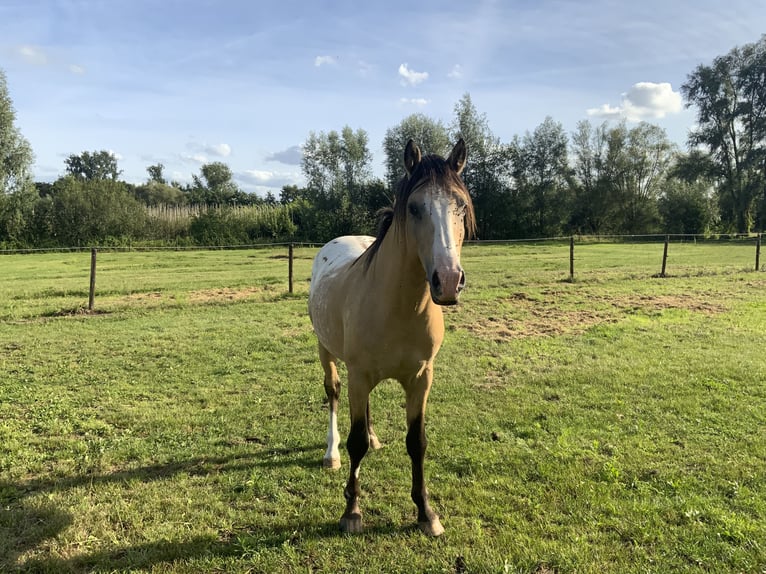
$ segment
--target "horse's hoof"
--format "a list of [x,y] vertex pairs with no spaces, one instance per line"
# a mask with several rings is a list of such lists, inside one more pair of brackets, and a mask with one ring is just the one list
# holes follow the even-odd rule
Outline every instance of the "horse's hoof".
[[347,516],[345,514],[340,520],[340,531],[353,534],[362,533],[363,530],[362,525],[362,519],[361,514],[357,513],[353,513]]
[[370,439],[370,446],[373,450],[377,450],[382,449],[383,445],[377,437],[371,434]]
[[440,522],[439,518],[435,518],[431,521],[418,522],[418,525],[422,532],[427,535],[433,537],[438,537],[444,533],[444,529]]
[[323,468],[333,470],[338,470],[341,466],[341,462],[339,458],[323,458]]

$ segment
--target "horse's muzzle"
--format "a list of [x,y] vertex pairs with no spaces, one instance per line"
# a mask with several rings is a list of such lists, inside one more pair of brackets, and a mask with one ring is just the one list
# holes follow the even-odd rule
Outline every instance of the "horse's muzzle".
[[458,303],[459,296],[465,286],[465,274],[462,268],[458,266],[458,268],[439,271],[435,270],[429,280],[431,295],[433,302],[439,305],[454,305]]

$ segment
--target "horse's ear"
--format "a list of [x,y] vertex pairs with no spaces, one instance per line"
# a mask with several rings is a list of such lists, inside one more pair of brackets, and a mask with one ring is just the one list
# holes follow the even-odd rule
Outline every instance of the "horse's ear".
[[461,137],[454,147],[447,161],[451,168],[459,175],[463,170],[466,164],[467,152],[466,146],[464,141]]
[[408,175],[410,177],[421,160],[421,151],[411,138],[407,143],[404,154],[404,164]]

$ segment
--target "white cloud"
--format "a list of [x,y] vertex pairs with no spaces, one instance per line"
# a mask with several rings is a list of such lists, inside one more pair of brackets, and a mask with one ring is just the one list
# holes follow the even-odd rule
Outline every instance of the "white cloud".
[[189,181],[189,177],[188,174],[185,174],[177,170],[173,170],[170,175],[171,182],[172,181],[184,182]]
[[180,156],[182,160],[189,162],[200,164],[204,164],[208,162],[207,156],[200,153],[194,154],[181,154]]
[[26,62],[35,65],[43,66],[49,64],[49,59],[45,51],[40,46],[24,45],[20,45],[15,48],[15,52]]
[[457,63],[447,75],[449,79],[461,79],[463,76],[463,69],[461,65]]
[[604,104],[597,108],[591,108],[586,111],[589,116],[598,117],[606,119],[625,119],[632,122],[653,119],[663,118],[667,115],[677,113],[682,110],[682,98],[680,92],[674,92],[670,83],[639,82],[633,85],[628,92],[622,94],[622,103],[618,106],[612,106],[608,104]]
[[300,165],[302,160],[303,155],[301,146],[296,145],[288,148],[287,149],[270,154],[264,159],[271,162],[278,162],[289,165]]
[[426,106],[431,101],[424,98],[401,98],[400,103],[404,105],[414,105],[420,107]]
[[199,163],[204,163],[208,161],[208,156],[223,158],[229,157],[232,151],[230,145],[225,143],[214,144],[202,143],[193,140],[186,143],[186,146],[190,153],[182,155],[182,158],[188,161],[193,161]]
[[84,67],[76,64],[64,64],[61,57],[56,55],[55,53],[51,56],[43,47],[25,44],[12,47],[10,51],[23,61],[28,64],[36,66],[53,66],[57,68],[63,68],[74,74],[83,75],[86,71]]
[[228,157],[231,153],[231,147],[225,143],[221,143],[216,145],[211,145],[205,146],[204,150],[207,154],[219,157]]
[[243,174],[246,178],[258,183],[264,183],[272,180],[275,176],[275,172],[263,170],[245,170]]
[[287,172],[280,172],[265,170],[250,169],[236,173],[234,177],[237,181],[245,186],[252,187],[259,191],[266,189],[279,189],[286,185],[292,185],[300,182],[300,178],[299,174]]
[[122,160],[123,158],[122,154],[119,153],[114,151],[115,150],[108,150],[108,153],[116,160]]
[[361,77],[365,78],[369,76],[374,70],[374,66],[366,61],[364,60],[359,60],[357,63],[357,72]]
[[314,63],[315,67],[320,67],[324,65],[332,65],[336,64],[336,59],[331,56],[324,55],[316,56]]
[[426,80],[429,76],[428,72],[417,72],[409,68],[408,63],[402,63],[397,71],[402,78],[402,84],[414,86]]

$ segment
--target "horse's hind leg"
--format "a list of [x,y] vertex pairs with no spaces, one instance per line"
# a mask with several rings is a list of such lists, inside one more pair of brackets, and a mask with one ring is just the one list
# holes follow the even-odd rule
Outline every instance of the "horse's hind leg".
[[368,397],[367,410],[367,421],[369,438],[370,442],[370,446],[373,450],[377,450],[382,448],[382,444],[376,434],[374,430],[372,425],[372,421],[370,413],[370,406],[369,399]]
[[329,421],[327,439],[327,449],[323,459],[323,467],[331,469],[337,469],[341,467],[339,450],[340,438],[338,430],[338,408],[341,384],[336,365],[336,358],[329,353],[330,352],[319,343],[319,353],[320,361],[324,370],[324,386],[329,403]]
[[360,464],[370,445],[369,427],[367,417],[369,395],[374,385],[368,376],[358,373],[349,367],[348,384],[348,391],[351,420],[351,426],[347,441],[347,449],[350,460],[350,473],[344,492],[346,503],[346,508],[340,520],[340,527],[343,532],[358,533],[362,531],[362,517],[359,502],[360,489],[359,478]]

